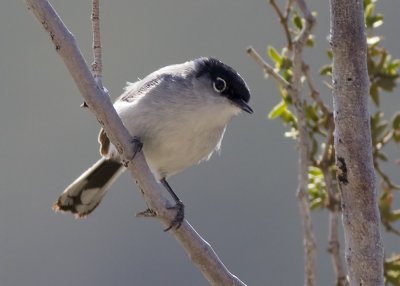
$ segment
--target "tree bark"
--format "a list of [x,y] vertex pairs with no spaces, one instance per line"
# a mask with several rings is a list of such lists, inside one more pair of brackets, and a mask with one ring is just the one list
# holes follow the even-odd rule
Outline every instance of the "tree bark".
[[370,124],[368,109],[369,82],[366,58],[367,53],[362,1],[358,0],[330,0],[331,18],[331,37],[330,42],[333,53],[333,70],[332,75],[335,129],[334,140],[336,155],[337,177],[342,198],[343,223],[345,238],[345,253],[350,285],[384,285],[383,278],[383,244],[379,229],[380,218],[376,195],[376,182],[373,164]]

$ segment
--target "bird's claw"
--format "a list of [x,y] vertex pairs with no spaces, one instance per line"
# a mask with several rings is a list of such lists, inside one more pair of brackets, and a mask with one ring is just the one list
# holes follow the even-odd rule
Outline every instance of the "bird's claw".
[[178,229],[180,228],[184,219],[184,205],[182,201],[178,201],[175,206],[169,207],[166,208],[168,209],[172,209],[176,210],[176,214],[174,218],[171,222],[169,227],[165,229],[164,230],[164,231],[168,231],[173,228]]
[[144,211],[140,212],[136,214],[136,217],[156,217],[157,215],[155,211],[149,208]]
[[141,152],[142,148],[143,148],[143,144],[140,139],[139,137],[135,136],[134,136],[132,140],[134,144],[134,150],[133,150],[134,152],[132,160],[133,159],[134,159],[137,153]]
[[132,161],[135,157],[137,153],[141,152],[141,151],[143,147],[143,143],[141,141],[139,137],[135,136],[134,136],[132,140],[132,143],[134,143],[133,155],[132,159],[128,160],[123,160],[122,162],[123,166],[127,168],[130,161]]

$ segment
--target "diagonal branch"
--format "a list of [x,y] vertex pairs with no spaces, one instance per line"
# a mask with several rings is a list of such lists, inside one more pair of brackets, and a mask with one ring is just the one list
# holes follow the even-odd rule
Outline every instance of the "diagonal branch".
[[277,72],[274,69],[274,68],[265,61],[263,59],[259,54],[254,48],[250,46],[246,50],[246,51],[253,60],[263,69],[265,73],[273,77],[278,83],[282,85],[283,88],[287,90],[291,90],[292,88],[291,84],[285,79]]
[[[165,208],[170,204],[162,195],[161,186],[155,179],[148,166],[142,153],[138,153],[133,161],[134,141],[122,123],[109,98],[93,77],[77,45],[74,37],[68,30],[47,0],[26,0],[28,7],[49,34],[56,50],[63,60],[89,108],[93,112],[104,129],[112,143],[116,146],[127,167],[142,191],[146,202],[151,209],[155,211],[157,218],[167,227],[174,216],[175,212]],[[174,229],[169,231],[183,247],[192,261],[202,273],[211,285],[246,285],[228,270],[218,257],[212,248],[192,227],[186,220],[178,230]]]

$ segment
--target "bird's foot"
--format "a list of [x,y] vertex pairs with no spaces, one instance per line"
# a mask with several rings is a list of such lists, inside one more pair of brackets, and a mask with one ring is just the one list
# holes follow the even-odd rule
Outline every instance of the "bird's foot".
[[122,163],[124,167],[127,167],[130,161],[132,161],[135,157],[137,153],[141,152],[142,148],[143,148],[143,144],[138,136],[134,136],[132,140],[133,145],[134,143],[133,155],[132,159],[128,160],[123,160]]
[[134,144],[134,150],[133,150],[134,152],[132,160],[133,159],[134,159],[137,153],[141,152],[143,147],[143,143],[141,141],[139,137],[135,136],[134,136],[132,141]]
[[136,217],[156,217],[157,215],[155,211],[149,208],[144,211],[140,212],[136,214]]
[[171,222],[169,227],[165,229],[164,230],[164,231],[168,231],[173,228],[178,229],[180,228],[184,219],[184,205],[182,201],[178,201],[175,206],[166,208],[176,210],[176,214],[174,218]]

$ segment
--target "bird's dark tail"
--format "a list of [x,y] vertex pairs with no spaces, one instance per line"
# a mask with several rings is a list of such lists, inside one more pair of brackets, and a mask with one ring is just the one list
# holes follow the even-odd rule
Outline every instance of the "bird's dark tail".
[[91,213],[99,204],[106,193],[109,187],[124,170],[123,166],[119,162],[103,158],[98,161],[65,189],[53,206],[53,210],[57,211],[70,212],[76,216],[74,217],[84,217]]

